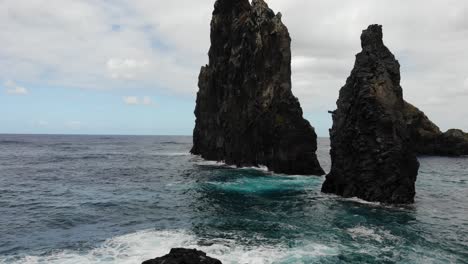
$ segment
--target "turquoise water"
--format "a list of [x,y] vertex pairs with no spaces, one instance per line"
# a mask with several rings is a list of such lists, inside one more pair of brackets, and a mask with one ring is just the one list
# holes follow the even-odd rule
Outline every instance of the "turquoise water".
[[[188,154],[191,144],[191,137],[30,136],[14,136],[2,135],[0,142],[0,263],[140,263],[144,260],[165,254],[173,247],[193,247],[203,250],[226,263],[468,263],[468,158],[446,158],[430,157],[420,158],[421,167],[417,185],[416,204],[409,206],[389,206],[319,193],[324,177],[276,175],[261,169],[236,169],[212,162],[207,162]],[[328,140],[320,139],[318,156],[326,171],[330,168]]]

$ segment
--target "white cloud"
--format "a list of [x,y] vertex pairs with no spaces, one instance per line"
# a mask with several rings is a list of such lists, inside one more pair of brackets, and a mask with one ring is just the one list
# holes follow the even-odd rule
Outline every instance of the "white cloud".
[[146,60],[139,61],[134,59],[124,59],[112,58],[107,61],[107,69],[110,75],[114,79],[126,79],[130,80],[135,79],[141,74],[144,73],[148,66],[149,66],[149,62]]
[[4,83],[5,88],[6,88],[5,92],[8,94],[13,95],[26,95],[29,93],[27,89],[23,87],[18,85],[14,82],[10,80],[9,80]]
[[153,103],[152,99],[148,96],[144,96],[141,98],[137,96],[124,96],[123,99],[124,103],[128,105],[144,105],[149,106],[153,105]]

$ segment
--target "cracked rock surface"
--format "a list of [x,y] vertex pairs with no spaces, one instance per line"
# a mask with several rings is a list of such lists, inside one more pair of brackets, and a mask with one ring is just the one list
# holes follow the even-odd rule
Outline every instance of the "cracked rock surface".
[[291,41],[287,28],[282,22],[280,13],[275,14],[263,0],[253,0],[251,5],[247,0],[216,0],[211,25],[211,47],[209,53],[209,64],[202,68],[199,77],[199,90],[197,97],[195,113],[196,117],[196,124],[193,137],[194,145],[191,152],[208,160],[223,161],[230,165],[243,166],[267,166],[269,170],[279,173],[306,175],[320,175],[324,173],[316,157],[317,138],[314,128],[303,117],[303,113],[298,100],[291,92]]
[[370,25],[361,35],[362,52],[356,55],[355,65],[344,87],[341,88],[336,111],[333,112],[333,127],[330,132],[332,168],[322,187],[322,191],[326,193],[332,193],[346,197],[356,197],[369,201],[397,204],[414,202],[415,186],[419,165],[416,154],[410,141],[410,133],[402,110],[405,106],[400,83],[400,65],[388,48],[383,43],[382,27],[378,25]]

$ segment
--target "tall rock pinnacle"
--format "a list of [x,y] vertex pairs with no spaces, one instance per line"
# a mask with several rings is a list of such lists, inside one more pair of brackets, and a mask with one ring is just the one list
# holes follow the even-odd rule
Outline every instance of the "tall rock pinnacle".
[[403,112],[405,105],[400,84],[400,66],[398,62],[383,42],[382,26],[372,25],[363,31],[361,38],[362,50],[356,57],[355,65],[345,85],[341,90],[337,104],[338,108],[333,115],[333,127],[330,132],[332,167],[322,187],[323,192],[336,194],[346,197],[356,197],[370,201],[375,201],[387,203],[414,203],[416,177],[418,172],[419,164],[410,142],[409,133]]
[[211,26],[211,47],[209,53],[209,64],[201,69],[195,114],[196,122],[193,139],[194,145],[191,152],[209,160],[223,161],[229,164],[240,166],[255,166],[264,165],[274,172],[290,174],[320,175],[324,173],[320,166],[315,153],[317,148],[316,135],[313,127],[303,117],[303,113],[297,98],[293,96],[291,89],[291,60],[290,37],[287,29],[281,20],[281,14],[275,14],[263,0],[253,0],[251,5],[247,0],[216,0]]

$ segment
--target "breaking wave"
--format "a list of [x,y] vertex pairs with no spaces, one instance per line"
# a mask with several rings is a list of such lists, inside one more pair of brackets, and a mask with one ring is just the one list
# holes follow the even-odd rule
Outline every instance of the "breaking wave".
[[109,239],[101,245],[91,250],[83,252],[77,251],[64,251],[42,256],[27,256],[12,258],[0,259],[0,263],[5,264],[47,264],[103,264],[108,263],[131,264],[140,263],[145,260],[165,255],[174,247],[196,248],[205,251],[208,255],[220,259],[224,264],[243,263],[306,263],[308,261],[338,254],[338,251],[325,245],[310,243],[297,248],[290,248],[284,245],[272,246],[251,246],[239,244],[235,240],[227,239],[218,239],[209,243],[204,242],[193,234],[183,231],[160,231],[148,230]]

